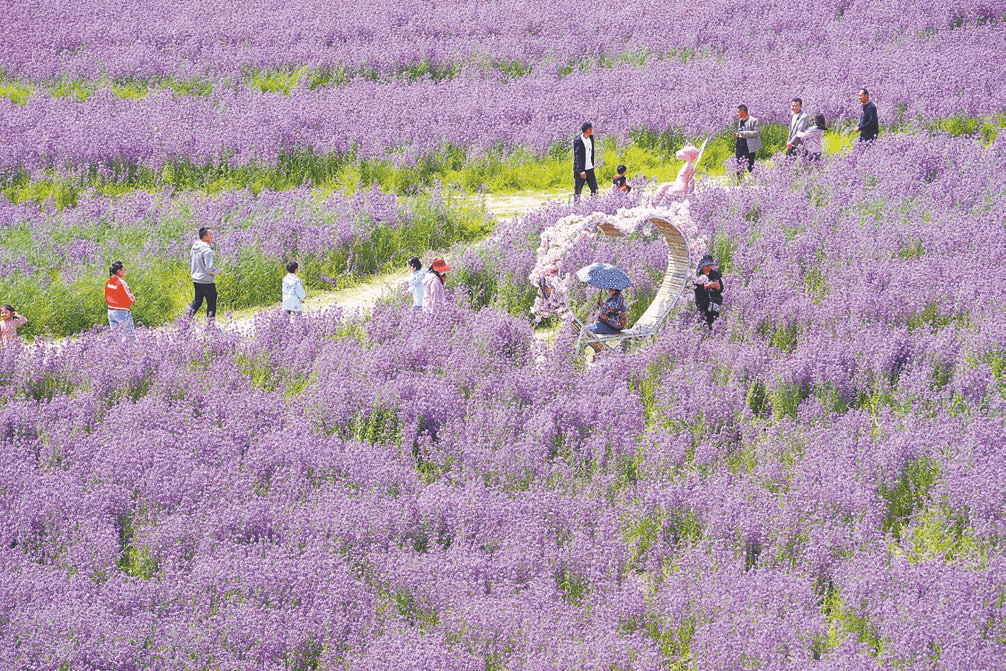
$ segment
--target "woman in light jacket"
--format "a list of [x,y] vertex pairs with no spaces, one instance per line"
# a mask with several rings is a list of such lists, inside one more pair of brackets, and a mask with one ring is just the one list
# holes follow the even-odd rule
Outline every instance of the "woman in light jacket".
[[823,150],[822,141],[824,133],[827,128],[825,118],[823,114],[817,114],[814,118],[815,124],[804,131],[796,133],[793,144],[795,146],[803,146],[808,160],[816,161],[820,160]]

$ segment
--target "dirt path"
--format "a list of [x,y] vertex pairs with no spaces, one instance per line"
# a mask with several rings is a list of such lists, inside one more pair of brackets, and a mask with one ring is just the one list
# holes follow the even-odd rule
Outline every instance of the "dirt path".
[[[349,288],[323,292],[311,291],[304,303],[305,312],[309,313],[321,311],[333,305],[337,305],[345,310],[366,313],[384,296],[395,295],[404,303],[408,298],[400,294],[409,273],[403,268],[398,270],[372,277],[361,283]],[[473,202],[478,202],[501,222],[535,209],[550,200],[569,201],[572,197],[570,190],[522,191],[514,194],[487,194],[471,197]],[[222,322],[224,330],[236,330],[243,333],[249,332],[256,314],[273,308],[255,308],[233,312],[229,320]],[[544,333],[543,337],[555,337],[555,333]]]
[[[348,288],[322,292],[310,291],[303,305],[306,313],[319,312],[335,304],[347,311],[367,312],[384,296],[397,295],[404,303],[408,298],[400,294],[409,274],[406,269],[397,270],[372,277],[361,283]],[[473,197],[500,221],[522,215],[548,201],[568,199],[570,194],[563,192],[542,191],[503,195],[489,194]],[[230,319],[221,321],[223,329],[249,333],[256,314],[273,308],[255,308],[237,311],[231,314]]]
[[[304,313],[318,313],[336,304],[345,311],[364,313],[371,309],[382,297],[394,294],[399,296],[403,302],[408,299],[400,293],[408,274],[404,269],[399,272],[395,272],[372,277],[356,286],[330,291],[319,292],[315,290],[309,290],[307,298],[303,301]],[[274,307],[248,309],[231,313],[228,320],[221,320],[220,324],[225,331],[250,332],[255,316],[262,312],[279,308],[278,302]]]
[[481,197],[482,202],[487,210],[501,220],[508,219],[514,216],[519,216],[551,200],[567,201],[573,196],[569,190],[551,190],[553,191],[525,192],[505,195],[487,194]]

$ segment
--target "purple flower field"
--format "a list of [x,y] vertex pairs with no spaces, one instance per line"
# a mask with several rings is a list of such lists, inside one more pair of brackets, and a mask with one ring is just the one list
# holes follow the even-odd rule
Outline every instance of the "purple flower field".
[[152,327],[178,317],[192,298],[187,253],[201,225],[215,229],[217,258],[228,270],[218,284],[224,310],[275,304],[287,260],[296,259],[304,266],[303,280],[312,290],[325,289],[403,265],[410,255],[481,237],[490,224],[487,215],[461,203],[450,191],[430,189],[426,194],[404,198],[372,188],[347,195],[336,191],[323,196],[306,187],[282,192],[267,191],[256,196],[245,190],[214,194],[133,192],[116,199],[85,194],[74,207],[59,210],[29,202],[13,205],[0,197],[0,294],[32,317],[21,334],[67,336],[90,328],[104,311],[104,297],[100,290],[111,261],[124,258],[129,274],[129,284],[139,298],[133,318]]
[[[724,315],[710,335],[685,308],[657,340],[586,366],[572,358],[568,334],[551,344],[536,338],[521,298],[503,296],[534,263],[535,232],[579,206],[554,205],[498,228],[483,249],[462,256],[499,281],[494,308],[449,307],[431,317],[388,303],[362,319],[333,311],[292,321],[279,311],[261,314],[251,337],[206,338],[184,326],[142,333],[135,345],[92,332],[57,349],[32,346],[0,350],[4,466],[0,469],[1,659],[10,668],[543,669],[1000,669],[1006,661],[1006,431],[1006,315],[1003,144],[901,135],[838,157],[815,171],[783,164],[761,171],[742,188],[700,184],[691,212],[723,267],[727,288]],[[640,258],[634,274],[660,262],[651,242],[629,240],[594,252]],[[599,199],[591,204],[613,209],[633,203]]]
[[508,62],[529,69],[577,64],[586,59],[672,55],[681,51],[696,56],[772,51],[788,45],[810,51],[872,48],[872,44],[900,47],[947,37],[947,33],[996,30],[1006,14],[1002,3],[953,1],[933,6],[910,0],[891,2],[872,0],[780,3],[774,0],[748,2],[747,17],[758,16],[758,21],[738,22],[733,4],[717,0],[695,8],[679,4],[623,5],[592,1],[578,5],[534,5],[507,0],[489,4],[460,0],[432,3],[379,1],[363,6],[345,6],[334,12],[329,4],[308,1],[285,5],[264,0],[209,7],[197,1],[153,2],[94,0],[84,3],[10,1],[5,9],[5,33],[0,38],[0,66],[7,76],[29,81],[77,78],[223,77],[240,75],[248,70],[299,67],[344,69],[350,74],[369,69],[385,75],[426,62],[434,73],[470,65],[502,70]]
[[[0,71],[19,84],[94,80],[96,89],[83,102],[73,95],[55,97],[38,87],[20,104],[0,97],[0,168],[7,176],[57,169],[71,175],[103,167],[121,176],[139,168],[159,172],[168,164],[270,166],[289,153],[386,158],[408,166],[452,146],[474,157],[491,150],[523,148],[539,156],[566,142],[585,117],[593,120],[599,133],[627,144],[637,133],[681,133],[691,137],[720,133],[731,124],[736,103],[744,101],[763,122],[788,122],[788,98],[801,95],[810,113],[824,113],[831,124],[859,117],[854,95],[862,85],[874,90],[882,124],[902,127],[962,117],[996,119],[1006,107],[1006,71],[1001,58],[1006,5],[995,3],[932,4],[877,1],[785,4],[764,0],[746,5],[748,14],[767,19],[738,21],[730,4],[665,4],[552,8],[509,2],[490,6],[457,0],[428,11],[394,2],[366,12],[332,12],[327,4],[246,3],[208,14],[198,3],[90,3],[87,11],[71,5],[16,3],[11,26],[0,39]],[[207,78],[209,94],[183,95],[159,83],[162,79]],[[125,98],[101,81],[134,83],[138,88]],[[257,79],[285,79],[280,93]]]
[[[1006,669],[1006,155],[1003,44],[1006,3],[855,0],[555,5],[511,2],[370,3],[24,2],[7,2],[0,39],[0,186],[15,196],[0,199],[0,296],[29,318],[20,341],[0,348],[0,669],[538,670],[995,671]],[[854,92],[870,87],[884,125],[879,139],[826,154],[820,164],[763,158],[744,180],[700,178],[688,205],[694,250],[713,254],[725,281],[723,312],[710,331],[687,299],[658,336],[587,361],[574,350],[574,334],[533,312],[540,234],[565,217],[622,213],[651,204],[652,183],[637,175],[633,192],[549,204],[497,223],[437,180],[436,161],[479,170],[484,157],[528,156],[527,171],[560,160],[585,117],[618,147],[714,136],[720,153],[739,101],[765,122],[770,155],[794,94],[838,132],[859,117]],[[216,228],[221,307],[276,305],[283,262],[297,257],[309,289],[402,266],[409,255],[447,257],[452,301],[432,313],[414,313],[404,297],[387,298],[362,315],[335,306],[293,319],[276,307],[261,310],[248,331],[211,334],[180,314],[191,292],[186,254],[199,225]],[[596,261],[616,263],[632,277],[630,323],[642,313],[663,279],[667,243],[644,230],[622,238],[564,238],[566,272]],[[104,328],[103,269],[121,257],[138,296],[136,341]],[[360,160],[427,175],[388,194],[358,171],[360,184],[308,182],[313,172]],[[594,290],[575,285],[568,303],[584,315]],[[170,180],[186,170],[208,179]]]

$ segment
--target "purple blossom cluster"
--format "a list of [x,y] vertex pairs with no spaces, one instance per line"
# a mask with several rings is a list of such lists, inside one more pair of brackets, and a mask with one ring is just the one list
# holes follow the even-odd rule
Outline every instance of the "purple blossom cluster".
[[[259,315],[252,334],[206,338],[185,327],[139,333],[136,343],[93,332],[57,348],[34,346],[0,349],[0,437],[6,449],[0,472],[0,661],[11,668],[436,668],[999,669],[1006,659],[1006,563],[1006,345],[1003,175],[1006,145],[898,135],[809,169],[787,163],[760,169],[744,188],[700,184],[690,210],[724,272],[724,311],[711,333],[685,310],[656,340],[585,366],[571,356],[571,333],[550,344],[535,337],[528,315],[450,305],[433,314],[414,314],[407,305],[381,304],[366,319],[332,311],[292,320],[278,310]],[[535,230],[578,208],[632,206],[625,195],[548,207],[499,231],[491,241],[504,269],[534,266]]]
[[187,263],[187,252],[199,228],[207,225],[219,233],[216,246],[222,259],[233,259],[252,249],[278,263],[293,258],[321,259],[335,251],[346,253],[355,245],[366,243],[375,230],[385,227],[391,230],[406,229],[417,217],[413,203],[373,188],[349,196],[334,192],[319,198],[308,187],[279,193],[266,192],[257,197],[247,191],[229,192],[208,196],[192,192],[173,197],[141,191],[117,198],[83,196],[76,207],[58,210],[29,201],[16,205],[0,199],[0,230],[6,230],[8,240],[0,253],[6,265],[23,268],[26,262],[46,275],[55,272],[71,280],[102,265],[108,265],[112,256],[123,256],[136,265]]
[[[1006,106],[1002,52],[1001,7],[960,3],[935,10],[915,2],[878,2],[788,4],[782,18],[758,22],[734,20],[734,7],[654,6],[643,31],[636,8],[603,6],[603,19],[580,20],[573,7],[552,9],[558,16],[540,15],[541,8],[508,3],[490,8],[466,2],[447,3],[437,12],[404,7],[343,16],[319,4],[314,11],[325,13],[311,29],[288,31],[294,9],[241,5],[203,22],[203,12],[188,4],[94,8],[109,23],[66,20],[55,32],[35,24],[46,14],[25,7],[16,13],[26,25],[9,31],[5,71],[14,76],[53,77],[66,70],[78,77],[106,71],[118,77],[201,72],[212,64],[226,72],[285,64],[324,67],[345,58],[351,67],[391,68],[376,52],[392,63],[466,63],[488,49],[490,60],[553,63],[516,78],[503,71],[462,68],[450,79],[348,78],[338,86],[313,89],[306,77],[288,93],[264,93],[242,86],[220,86],[209,96],[180,96],[158,87],[140,100],[121,99],[103,87],[86,100],[55,98],[37,89],[22,106],[0,98],[0,171],[33,174],[44,169],[121,171],[125,165],[158,171],[174,162],[235,166],[274,165],[280,155],[301,152],[395,159],[408,165],[452,145],[477,155],[493,148],[524,148],[540,155],[566,141],[584,119],[592,119],[598,133],[627,143],[636,131],[679,132],[691,137],[718,133],[730,125],[737,102],[744,101],[762,122],[788,122],[790,96],[801,96],[808,111],[841,121],[860,115],[854,93],[864,85],[872,91],[883,124],[910,124],[960,116],[994,116]],[[748,11],[775,17],[775,0],[762,0]],[[421,55],[428,41],[441,51]],[[591,61],[567,71],[564,62]],[[631,54],[653,54],[641,65]],[[57,15],[80,11],[63,5]],[[33,45],[25,58],[25,34]],[[654,22],[669,29],[651,31]],[[297,25],[304,25],[299,4]]]
[[735,6],[723,0],[706,3],[700,9],[672,3],[647,5],[643,17],[639,7],[592,1],[577,5],[535,6],[508,0],[489,6],[469,0],[404,4],[385,0],[362,7],[342,7],[337,12],[322,2],[302,2],[294,6],[261,0],[210,8],[196,1],[156,2],[93,0],[85,4],[12,0],[5,9],[5,33],[0,38],[0,68],[9,76],[33,81],[78,78],[140,79],[239,76],[252,69],[308,68],[381,73],[427,64],[432,74],[473,66],[505,70],[509,66],[556,68],[606,58],[686,55],[697,57],[760,53],[795,48],[814,58],[813,49],[854,50],[876,45],[897,47],[924,43],[943,31],[994,31],[1006,12],[995,2],[978,3],[958,0],[934,7],[911,0],[865,0],[819,3],[802,0],[782,6],[775,0],[757,0],[747,5],[748,21],[737,21]]

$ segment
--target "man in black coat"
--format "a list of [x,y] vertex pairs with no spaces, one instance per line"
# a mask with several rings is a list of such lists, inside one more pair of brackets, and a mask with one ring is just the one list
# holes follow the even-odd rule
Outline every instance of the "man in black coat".
[[585,182],[589,186],[592,195],[597,195],[598,187],[594,169],[596,154],[594,150],[594,144],[592,124],[588,121],[581,126],[581,134],[576,137],[573,142],[574,159],[573,168],[575,187],[575,197],[578,201]]
[[870,101],[869,93],[867,89],[861,89],[858,94],[858,99],[862,106],[862,111],[858,126],[851,132],[860,134],[859,142],[865,142],[875,140],[879,135],[879,121],[876,105]]

